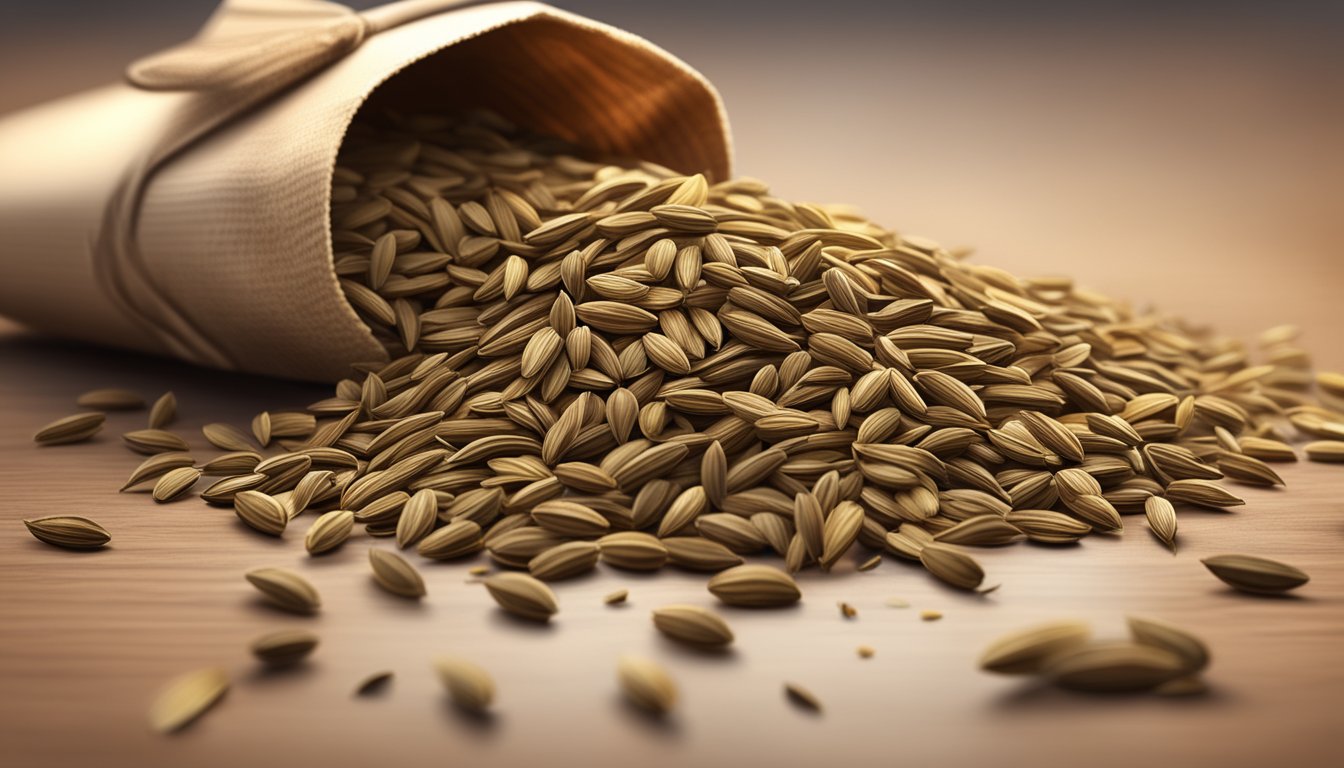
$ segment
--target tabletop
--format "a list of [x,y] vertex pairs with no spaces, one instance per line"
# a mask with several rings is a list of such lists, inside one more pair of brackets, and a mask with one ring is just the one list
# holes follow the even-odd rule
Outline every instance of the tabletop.
[[[797,765],[864,761],[907,765],[1324,765],[1344,724],[1344,468],[1300,463],[1281,470],[1287,489],[1236,488],[1248,504],[1228,513],[1181,511],[1180,546],[1174,555],[1129,516],[1124,536],[1091,537],[1075,548],[1025,546],[975,552],[1000,590],[981,597],[941,587],[918,568],[888,557],[871,572],[856,570],[856,559],[800,577],[804,600],[790,610],[721,609],[738,638],[728,654],[698,654],[654,632],[649,613],[670,602],[715,606],[701,575],[666,570],[652,576],[603,569],[556,586],[561,611],[548,626],[510,620],[466,571],[485,560],[426,565],[427,598],[415,603],[391,597],[372,584],[367,546],[388,546],[356,534],[339,552],[307,558],[298,528],[275,540],[242,527],[230,511],[192,501],[155,506],[144,494],[117,494],[138,458],[120,445],[118,434],[143,424],[144,413],[115,414],[90,443],[38,449],[31,434],[69,411],[78,393],[98,387],[129,387],[149,398],[172,389],[181,404],[175,431],[208,456],[205,422],[245,423],[261,409],[300,407],[325,395],[311,386],[194,369],[178,363],[52,341],[0,323],[0,763],[16,766],[360,766],[430,761],[449,765]],[[867,31],[852,46],[821,34],[812,58],[762,40],[734,50],[725,31],[701,34],[674,24],[637,30],[683,55],[723,89],[736,132],[738,171],[773,181],[783,196],[857,203],[880,221],[978,250],[975,258],[1022,274],[1076,274],[1082,283],[1249,337],[1279,321],[1304,328],[1303,344],[1324,368],[1344,369],[1338,286],[1344,284],[1338,69],[1262,41],[1215,34],[1192,42],[1178,31],[1068,40],[1044,32],[1000,37],[983,30],[949,45],[947,38],[908,32],[893,46]],[[1050,619],[1078,618],[1121,638],[1128,615],[1166,618],[1206,639],[1213,653],[1209,694],[1195,698],[1091,697],[993,676],[976,668],[983,647],[1002,633]],[[226,700],[193,727],[169,738],[150,732],[144,714],[158,688],[184,671],[225,666],[235,679]],[[1255,598],[1230,591],[1198,563],[1211,553],[1247,552],[1288,561],[1305,570],[1312,582],[1287,598]],[[617,659],[635,653],[660,661],[676,677],[682,701],[663,721],[637,715],[621,703],[615,677]],[[475,718],[450,707],[430,664],[438,654],[474,659],[497,679],[496,714]],[[254,567],[288,566],[307,576],[323,594],[323,610],[312,618],[267,609],[241,575]],[[111,547],[88,554],[56,550],[33,540],[20,520],[54,513],[92,516],[114,533]],[[308,664],[283,672],[261,670],[246,646],[257,635],[278,628],[311,628],[322,643]],[[817,715],[792,707],[781,692],[786,681],[806,686],[825,704]],[[379,696],[353,697],[358,681],[379,670],[396,672]],[[630,590],[621,607],[602,603],[618,587]],[[941,610],[942,620],[921,620],[921,610]]]

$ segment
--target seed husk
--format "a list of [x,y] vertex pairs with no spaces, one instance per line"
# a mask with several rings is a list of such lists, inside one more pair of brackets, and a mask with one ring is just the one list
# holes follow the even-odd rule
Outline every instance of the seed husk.
[[722,571],[710,579],[707,586],[710,592],[723,602],[730,605],[749,607],[777,607],[793,604],[801,598],[801,593],[795,581],[788,574],[774,567],[755,564],[745,564]]
[[1165,498],[1154,495],[1147,498],[1144,503],[1146,518],[1150,529],[1155,536],[1174,551],[1177,531],[1177,519],[1173,505]]
[[157,732],[166,734],[176,732],[189,725],[216,704],[228,691],[230,684],[228,673],[220,668],[208,668],[189,673],[173,679],[158,693],[149,710],[148,716],[151,727]]
[[305,547],[310,555],[316,556],[329,552],[341,546],[348,538],[353,529],[354,521],[354,513],[347,510],[334,510],[320,515],[309,528],[305,536]]
[[397,547],[404,548],[419,541],[432,530],[437,519],[437,497],[432,489],[421,489],[414,494],[403,506],[396,528]]
[[534,577],[518,573],[500,573],[484,580],[485,587],[501,608],[510,614],[533,621],[546,622],[558,611],[558,603],[554,594],[549,587]]
[[95,412],[76,414],[59,419],[45,426],[34,435],[34,442],[40,445],[62,445],[80,442],[88,439],[101,430],[106,418],[104,413]]
[[1041,673],[1059,687],[1090,692],[1117,692],[1149,690],[1185,674],[1187,666],[1181,657],[1165,648],[1124,642],[1086,644],[1067,649],[1053,655],[1043,666]]
[[665,715],[673,708],[678,698],[676,685],[669,674],[657,663],[641,657],[625,656],[620,659],[618,665],[618,680],[622,691],[629,702],[638,708],[654,715]]
[[369,559],[375,580],[384,590],[401,597],[417,599],[427,594],[424,581],[416,569],[397,553],[377,548],[369,548]]
[[480,666],[464,659],[453,657],[441,657],[435,660],[435,669],[441,681],[449,693],[455,705],[469,712],[480,715],[487,712],[493,703],[496,693],[494,679]]
[[1225,554],[1205,558],[1200,561],[1218,578],[1236,590],[1257,594],[1280,594],[1306,584],[1310,577],[1299,569],[1290,565],[1266,558],[1241,554]]
[[89,408],[101,411],[122,411],[139,410],[145,408],[145,400],[140,396],[130,390],[110,388],[93,390],[82,394],[77,398],[77,406],[85,408]]
[[34,537],[46,544],[71,550],[90,550],[99,549],[110,541],[111,535],[101,525],[90,519],[78,516],[50,516],[24,521],[25,526]]
[[1184,479],[1172,481],[1167,487],[1166,494],[1168,499],[1210,508],[1218,509],[1245,504],[1244,500],[1232,494],[1220,486],[1208,480],[1198,479]]
[[291,666],[305,659],[317,646],[319,642],[317,635],[307,630],[295,629],[286,629],[269,633],[255,639],[250,646],[251,652],[259,659],[270,666],[276,667]]
[[303,577],[287,569],[275,568],[263,568],[250,571],[245,575],[247,580],[275,606],[294,613],[309,614],[316,612],[320,606],[320,597],[316,589]]
[[979,664],[982,669],[1001,674],[1035,674],[1053,656],[1060,652],[1086,643],[1091,635],[1090,627],[1086,623],[1074,621],[1060,621],[1036,626],[1000,637],[981,654]]
[[734,638],[732,631],[721,617],[705,608],[689,605],[671,605],[652,611],[653,622],[656,628],[668,637],[696,646],[719,647],[731,644]]

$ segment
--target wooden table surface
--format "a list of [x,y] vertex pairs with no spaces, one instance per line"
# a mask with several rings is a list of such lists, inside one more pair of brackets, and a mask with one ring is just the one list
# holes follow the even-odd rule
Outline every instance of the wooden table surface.
[[[114,491],[139,458],[119,446],[118,433],[141,425],[144,414],[113,415],[101,437],[85,445],[39,449],[30,442],[34,429],[71,410],[76,393],[101,386],[129,386],[151,398],[171,388],[181,403],[178,431],[203,453],[202,423],[245,422],[258,410],[315,401],[322,389],[233,376],[46,340],[0,325],[0,711],[0,764],[7,766],[472,765],[810,765],[846,763],[920,765],[1323,765],[1336,758],[1344,710],[1344,469],[1304,464],[1283,468],[1288,490],[1243,489],[1248,505],[1230,513],[1182,512],[1179,555],[1163,550],[1132,517],[1126,534],[1063,549],[1019,546],[980,555],[1000,590],[984,598],[960,594],[893,559],[864,574],[847,563],[828,576],[803,575],[804,603],[782,611],[723,610],[739,639],[726,656],[686,652],[654,634],[648,611],[672,601],[714,605],[699,576],[671,571],[648,577],[608,571],[557,586],[562,612],[544,629],[507,620],[460,563],[425,566],[430,595],[419,604],[393,599],[370,584],[362,536],[328,558],[305,557],[300,526],[280,540],[254,535],[225,511],[191,501],[161,506]],[[728,35],[652,26],[642,31],[682,53],[721,85],[735,119],[741,171],[772,180],[788,196],[858,202],[879,219],[981,250],[981,259],[1022,273],[1072,273],[1096,288],[1169,307],[1244,335],[1284,319],[1305,327],[1304,344],[1328,367],[1344,367],[1339,321],[1341,117],[1334,71],[1232,38],[1197,45],[1181,38],[1125,38],[1080,41],[987,35],[954,46],[907,29],[899,46],[823,40],[827,54],[808,57],[763,38],[728,48]],[[1120,636],[1126,614],[1161,617],[1196,631],[1212,646],[1211,694],[1190,700],[1070,695],[977,671],[975,657],[997,635],[1038,621],[1074,617],[1092,620],[1099,634]],[[150,733],[144,712],[156,689],[173,675],[209,664],[230,668],[236,683],[221,707],[172,739]],[[1288,560],[1313,578],[1293,598],[1259,599],[1232,593],[1202,569],[1200,556],[1243,551]],[[662,723],[634,715],[617,699],[614,667],[623,652],[649,655],[670,667],[684,696],[676,715]],[[449,707],[428,665],[441,652],[463,655],[487,667],[499,682],[498,714],[487,720],[466,719]],[[298,569],[321,589],[325,606],[316,618],[293,617],[261,606],[242,572],[268,564]],[[108,550],[83,555],[44,547],[25,533],[21,519],[56,513],[91,515],[115,535]],[[323,640],[311,663],[292,673],[262,673],[245,650],[253,636],[280,627],[311,627]],[[786,679],[806,685],[826,703],[820,717],[792,709],[780,691]],[[356,700],[350,693],[361,677],[383,668],[398,674],[383,696]],[[619,586],[631,590],[628,606],[605,607],[600,597]],[[840,599],[859,608],[853,621],[838,616]],[[941,622],[920,621],[922,609],[942,610]],[[854,654],[861,642],[878,649],[872,660]]]

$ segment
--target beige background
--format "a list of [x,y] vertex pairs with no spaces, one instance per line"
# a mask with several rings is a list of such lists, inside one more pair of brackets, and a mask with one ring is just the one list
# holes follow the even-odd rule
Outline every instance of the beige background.
[[[826,761],[956,765],[1327,764],[1336,753],[1344,680],[1337,654],[1344,627],[1344,473],[1317,465],[1286,468],[1289,491],[1244,490],[1249,505],[1232,514],[1183,513],[1180,555],[1165,553],[1133,517],[1126,536],[1062,550],[1020,546],[982,556],[1000,591],[980,599],[945,590],[903,563],[803,579],[804,605],[781,612],[724,611],[739,637],[732,655],[689,654],[655,637],[646,612],[669,601],[712,604],[701,577],[671,572],[651,578],[611,572],[559,586],[562,613],[548,630],[503,619],[479,586],[464,583],[466,564],[425,567],[431,595],[417,607],[381,594],[368,582],[363,538],[319,562],[303,557],[300,526],[278,542],[243,530],[227,512],[188,502],[160,507],[114,490],[137,461],[115,436],[142,423],[143,413],[116,417],[91,445],[37,450],[31,431],[69,410],[76,393],[97,386],[132,386],[150,398],[171,387],[182,402],[181,432],[204,453],[198,427],[207,421],[246,421],[256,410],[317,400],[320,390],[216,374],[37,339],[5,326],[0,340],[0,563],[0,762],[9,765],[361,765],[432,760],[443,764],[815,764]],[[922,19],[850,24],[816,15],[743,27],[680,23],[628,13],[609,16],[688,58],[721,86],[735,124],[740,172],[768,179],[788,197],[857,203],[883,222],[978,250],[980,260],[1023,273],[1071,273],[1090,286],[1158,305],[1244,336],[1286,319],[1306,328],[1304,343],[1326,366],[1344,367],[1337,297],[1344,278],[1340,208],[1344,117],[1339,63],[1301,40],[1259,28],[1183,22],[1115,27],[956,25]],[[998,633],[1050,617],[1087,616],[1106,634],[1119,634],[1126,612],[1160,616],[1200,632],[1213,646],[1212,696],[1187,701],[1069,696],[977,673],[973,658]],[[238,681],[225,703],[195,728],[171,740],[148,734],[143,711],[159,684],[176,673],[211,663],[230,667]],[[76,58],[36,46],[20,53],[42,77],[7,79],[0,106],[15,106],[103,78],[132,44],[102,38]],[[1196,560],[1226,550],[1288,559],[1314,576],[1296,599],[1256,599],[1230,594]],[[614,661],[625,651],[657,657],[675,673],[685,700],[666,724],[631,715],[615,698]],[[501,686],[497,717],[481,723],[447,708],[427,662],[442,652],[462,653],[491,669]],[[259,606],[240,573],[263,564],[299,567],[324,592],[324,612],[303,621]],[[283,675],[258,674],[243,647],[265,629],[302,625],[320,632],[324,644],[306,669]],[[115,533],[112,549],[85,555],[46,549],[25,534],[20,519],[63,512],[93,516]],[[808,685],[828,706],[819,718],[789,708],[779,689],[786,678]],[[363,675],[386,667],[399,673],[385,697],[355,701],[349,692]],[[631,589],[631,605],[607,609],[599,598],[618,585]],[[842,621],[834,605],[843,598],[860,608],[857,620]],[[942,622],[920,622],[922,608],[944,610]],[[871,661],[853,655],[859,642],[879,649]],[[884,606],[895,595],[911,601],[909,610]]]

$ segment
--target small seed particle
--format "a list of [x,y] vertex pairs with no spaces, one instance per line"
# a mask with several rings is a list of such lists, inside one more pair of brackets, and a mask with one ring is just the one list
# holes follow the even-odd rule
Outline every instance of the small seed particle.
[[936,621],[943,618],[943,612],[936,610],[923,610],[920,614],[921,619],[925,621]]
[[618,605],[626,603],[629,594],[627,589],[620,589],[607,594],[603,600],[604,604],[609,605]]
[[784,689],[787,699],[797,707],[817,713],[821,712],[823,708],[821,702],[811,691],[796,683],[785,682]]

